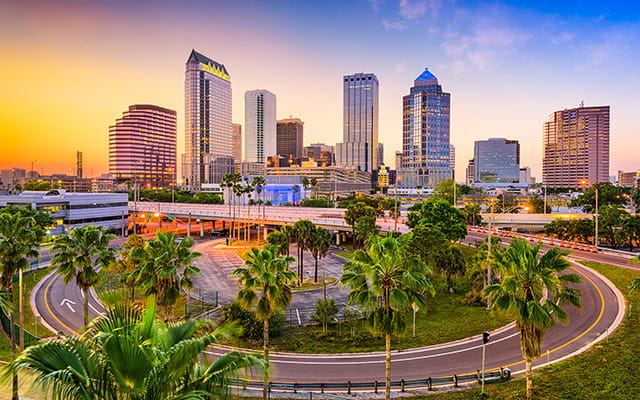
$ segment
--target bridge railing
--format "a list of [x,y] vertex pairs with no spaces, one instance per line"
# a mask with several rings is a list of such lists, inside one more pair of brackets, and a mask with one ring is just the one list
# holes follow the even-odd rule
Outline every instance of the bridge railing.
[[[399,380],[391,381],[390,386],[391,390],[404,392],[408,390],[424,389],[433,390],[438,387],[450,386],[457,387],[461,384],[468,384],[472,382],[480,383],[484,378],[485,383],[508,381],[511,377],[511,371],[507,368],[500,368],[495,370],[485,371],[484,375],[480,372],[440,377],[427,377],[422,379],[408,380]],[[351,381],[327,383],[285,382],[271,381],[267,383],[269,392],[273,391],[297,393],[301,391],[312,393],[314,392],[323,394],[327,392],[334,393],[344,393],[351,394],[355,392],[370,392],[377,393],[385,390],[386,381],[374,381],[366,382],[355,382]],[[264,385],[263,381],[247,379],[231,379],[230,384],[236,388],[262,390]]]

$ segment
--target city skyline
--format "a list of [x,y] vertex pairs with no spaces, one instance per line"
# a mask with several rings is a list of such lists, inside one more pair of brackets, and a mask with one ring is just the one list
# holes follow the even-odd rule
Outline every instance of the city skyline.
[[[108,171],[108,127],[130,103],[162,104],[178,112],[178,153],[184,150],[184,89],[182,77],[185,53],[193,47],[228,66],[234,73],[233,122],[242,122],[244,90],[267,86],[279,97],[280,118],[291,115],[306,121],[305,145],[314,142],[339,143],[342,123],[340,77],[352,71],[373,71],[380,80],[380,139],[387,149],[386,165],[393,166],[393,155],[401,144],[401,98],[417,72],[427,66],[445,83],[452,96],[451,142],[456,146],[458,172],[473,155],[472,141],[499,136],[520,140],[523,150],[521,164],[531,166],[533,176],[542,177],[542,143],[539,132],[551,111],[576,107],[583,99],[586,105],[611,105],[611,174],[639,167],[631,145],[639,132],[633,115],[640,86],[640,69],[631,62],[638,51],[638,4],[626,3],[607,5],[587,1],[580,7],[538,1],[535,8],[519,7],[508,2],[486,3],[457,2],[452,8],[447,1],[355,2],[328,5],[273,3],[271,8],[256,2],[244,2],[236,6],[193,3],[191,8],[165,4],[151,7],[95,4],[20,2],[7,2],[0,6],[1,23],[3,60],[1,90],[8,95],[0,109],[0,128],[5,145],[0,154],[0,168],[27,168],[36,160],[35,170],[49,174],[64,172],[74,165],[75,151],[83,151],[85,175],[97,175]],[[257,68],[250,60],[259,48],[262,54],[274,53]],[[280,23],[285,16],[300,17],[286,26]],[[38,62],[23,63],[33,53],[39,54]],[[32,118],[33,109],[39,110],[39,118]],[[223,42],[210,39],[225,36]]]

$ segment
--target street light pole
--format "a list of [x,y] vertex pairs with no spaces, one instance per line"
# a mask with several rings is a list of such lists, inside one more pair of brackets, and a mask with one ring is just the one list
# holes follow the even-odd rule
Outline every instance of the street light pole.
[[598,187],[594,185],[595,191],[595,243],[596,249],[599,245],[599,231],[598,233],[599,227],[599,192]]

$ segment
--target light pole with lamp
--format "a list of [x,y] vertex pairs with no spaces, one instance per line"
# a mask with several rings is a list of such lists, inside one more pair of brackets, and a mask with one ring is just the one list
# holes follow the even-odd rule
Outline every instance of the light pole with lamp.
[[482,359],[481,368],[482,374],[481,389],[481,393],[484,393],[485,379],[485,366],[486,346],[487,344],[490,340],[490,333],[486,331],[482,333]]

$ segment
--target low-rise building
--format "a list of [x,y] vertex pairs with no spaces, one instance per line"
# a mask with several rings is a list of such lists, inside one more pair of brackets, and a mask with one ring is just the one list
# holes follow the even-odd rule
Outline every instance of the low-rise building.
[[70,193],[61,189],[53,189],[48,191],[24,191],[18,194],[6,195],[0,195],[0,207],[13,205],[21,207],[30,206],[47,213],[54,219],[54,225],[48,230],[48,234],[53,235],[66,234],[72,228],[88,225],[102,226],[106,229],[111,229],[121,231],[128,226],[128,193]]
[[268,184],[282,184],[301,185],[304,177],[309,179],[316,178],[318,184],[312,190],[319,195],[330,196],[334,194],[367,193],[371,190],[371,176],[368,172],[350,169],[335,167],[300,166],[300,167],[293,166],[286,168],[266,168],[266,174],[265,178]]

